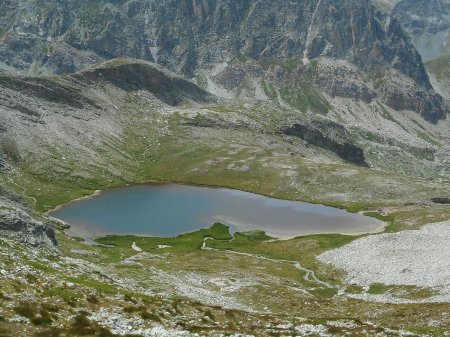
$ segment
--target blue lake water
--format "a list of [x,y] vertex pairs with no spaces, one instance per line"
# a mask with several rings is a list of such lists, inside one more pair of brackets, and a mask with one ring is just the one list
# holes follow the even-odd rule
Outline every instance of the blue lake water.
[[378,220],[364,216],[325,206],[292,201],[280,200],[245,192],[222,188],[213,188],[168,184],[150,184],[133,186],[106,191],[91,197],[69,203],[52,212],[51,215],[69,223],[73,234],[85,237],[109,234],[130,234],[152,236],[169,237],[207,227],[216,222],[230,225],[233,231],[241,231],[264,230],[268,235],[278,238],[290,238],[302,235],[325,233],[346,233],[350,234],[372,232],[382,225]]

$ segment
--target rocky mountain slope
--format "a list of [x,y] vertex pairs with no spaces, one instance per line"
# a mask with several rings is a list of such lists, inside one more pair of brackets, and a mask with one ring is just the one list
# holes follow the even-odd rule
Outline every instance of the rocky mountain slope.
[[392,11],[392,15],[398,19],[404,29],[410,34],[417,49],[425,60],[430,60],[450,53],[450,41],[448,36],[450,29],[450,2],[447,0],[403,0],[398,2]]
[[420,336],[448,332],[448,304],[431,303],[449,288],[419,289],[421,283],[382,285],[367,281],[354,284],[333,267],[317,261],[316,256],[357,239],[342,235],[318,235],[283,241],[271,240],[260,232],[237,233],[232,241],[227,226],[219,225],[175,238],[109,237],[97,240],[104,245],[87,245],[63,232],[65,225],[43,213],[63,203],[105,189],[153,180],[228,187],[280,198],[326,204],[372,215],[386,222],[386,231],[414,230],[427,223],[445,221],[450,217],[448,194],[450,187],[450,111],[443,98],[434,91],[435,75],[429,78],[420,56],[396,19],[375,9],[368,0],[301,0],[288,1],[250,0],[176,0],[70,1],[0,0],[0,232],[0,317],[0,336],[84,335],[195,336],[351,335]]
[[[447,116],[448,109],[433,91],[420,57],[396,20],[376,12],[369,1],[313,1],[275,2],[265,0],[236,2],[227,0],[187,1],[125,1],[120,3],[104,1],[87,4],[78,0],[64,5],[50,1],[41,7],[33,0],[23,2],[5,1],[0,4],[2,16],[0,31],[0,60],[4,69],[30,74],[71,73],[101,61],[124,56],[156,62],[186,77],[195,78],[202,87],[220,96],[229,94],[230,88],[242,94],[242,88],[248,87],[248,82],[257,82],[255,90],[262,92],[261,78],[276,89],[306,87],[325,90],[334,95],[354,98],[363,95],[366,101],[377,95],[387,104],[395,109],[415,110],[432,123]],[[342,89],[342,81],[355,76],[371,84],[363,86],[350,80]],[[320,75],[315,73],[310,61],[323,60]],[[253,64],[236,69],[236,61],[251,60]],[[264,90],[267,97],[277,92]],[[288,63],[284,70],[277,65]],[[405,81],[395,81],[399,77],[405,77]]]
[[[307,169],[328,162],[341,168],[356,164],[362,172],[368,167],[377,170],[361,178],[374,195],[364,195],[352,177],[325,177],[335,183],[335,190],[316,185],[296,192],[298,198],[317,201],[317,190],[322,202],[344,204],[364,200],[388,202],[396,198],[377,192],[373,175],[404,173],[415,177],[437,179],[448,178],[449,130],[447,116],[449,109],[441,97],[434,92],[420,57],[396,20],[375,10],[369,1],[296,1],[292,2],[244,1],[138,1],[84,3],[75,1],[68,4],[49,2],[39,7],[35,1],[1,1],[0,60],[5,71],[0,74],[1,184],[25,197],[27,202],[42,211],[98,187],[104,188],[147,179],[175,179],[200,183],[217,183],[218,177],[204,177],[212,164],[222,166],[241,178],[222,182],[226,185],[240,184],[259,162],[271,162],[270,157],[231,158],[232,148],[219,155],[213,149],[223,147],[254,148],[259,152],[271,151],[274,143],[291,155],[285,166],[292,169],[288,181],[276,163],[265,164],[264,170],[289,191],[303,185],[310,178],[294,173],[299,166]],[[417,186],[430,185],[420,198],[424,202],[445,196],[441,183],[429,184],[426,180],[417,182]],[[162,169],[174,158],[185,162],[186,167],[162,173]],[[67,73],[71,74],[33,77],[31,73],[40,74]],[[141,59],[112,59],[120,55],[134,56]]]
[[53,251],[57,251],[57,243],[54,231],[49,225],[30,216],[30,214],[34,214],[34,212],[21,205],[3,197],[0,197],[0,236],[12,240],[37,248],[44,248]]
[[50,1],[42,4],[32,0],[18,2],[4,0],[1,4],[2,21],[1,60],[7,67],[23,70],[46,68],[55,73],[70,73],[102,60],[124,56],[154,61],[186,75],[192,75],[200,68],[211,66],[233,58],[237,55],[244,55],[258,60],[277,59],[330,57],[347,59],[361,67],[391,66],[410,76],[420,84],[427,86],[426,75],[417,55],[399,31],[392,20],[376,16],[368,0],[358,1],[318,1],[271,2],[266,0],[250,1],[209,0],[201,2],[194,0],[181,2],[172,0],[158,1],[125,1],[120,3],[103,1],[87,4],[81,1],[75,1],[64,5]]
[[[215,97],[191,83],[153,64],[131,59],[118,59],[70,75],[49,77],[20,77],[13,75],[0,75],[0,85],[3,94],[0,101],[2,133],[1,144],[5,163],[3,173],[5,185],[28,197],[28,201],[41,209],[47,209],[59,203],[62,195],[66,200],[79,196],[80,191],[151,179],[171,180],[176,179],[208,179],[207,175],[224,174],[223,168],[213,169],[210,165],[225,166],[226,171],[247,180],[253,166],[266,161],[272,162],[270,154],[262,158],[235,152],[229,147],[250,148],[262,153],[280,148],[288,155],[286,167],[297,167],[298,162],[312,161],[305,166],[318,165],[323,161],[344,167],[353,164],[374,169],[374,175],[382,174],[381,170],[431,179],[449,176],[448,157],[448,119],[435,124],[426,121],[413,112],[393,110],[376,97],[370,100],[343,98],[315,90],[291,92],[285,89],[273,100],[236,101]],[[265,163],[264,169],[289,190],[299,186],[298,193],[313,199],[317,188],[325,188],[328,192],[320,194],[325,202],[347,201],[373,197],[359,195],[357,191],[346,188],[344,194],[336,184],[336,195],[328,187],[312,185],[310,191],[300,187],[306,176],[294,174],[287,182],[283,172],[276,169],[277,164]],[[176,172],[160,170],[174,160],[180,161]],[[352,185],[362,183],[350,176],[343,179]],[[441,197],[439,183],[435,186],[424,180],[426,184],[437,188],[435,197]],[[162,92],[155,82],[167,88]],[[45,187],[37,187],[43,178]],[[230,182],[238,183],[235,176]],[[373,183],[366,181],[365,188]],[[124,81],[124,73],[129,75]]]

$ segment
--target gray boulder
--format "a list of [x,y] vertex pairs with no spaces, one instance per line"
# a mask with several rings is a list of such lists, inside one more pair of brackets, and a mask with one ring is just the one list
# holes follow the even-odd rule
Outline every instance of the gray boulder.
[[33,218],[30,214],[23,210],[16,207],[15,202],[13,207],[13,203],[9,203],[2,198],[0,201],[0,237],[2,237],[22,243],[32,247],[41,248],[45,248],[55,252],[57,251],[57,243],[54,230],[48,225]]

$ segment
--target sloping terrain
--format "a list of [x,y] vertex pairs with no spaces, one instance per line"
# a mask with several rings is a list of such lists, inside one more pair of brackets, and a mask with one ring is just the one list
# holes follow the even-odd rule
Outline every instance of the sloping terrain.
[[[423,224],[447,222],[450,216],[450,126],[445,58],[426,63],[430,78],[416,49],[395,18],[376,10],[368,0],[308,1],[229,0],[95,1],[5,1],[0,3],[0,125],[0,336],[345,336],[441,336],[449,332],[448,284],[420,282],[425,270],[416,253],[427,259],[438,247],[444,258],[447,236],[437,232],[421,236]],[[65,235],[67,225],[43,213],[61,204],[103,189],[151,181],[230,187],[279,198],[326,204],[373,216],[386,223],[385,234],[372,236],[316,235],[279,241],[259,231],[230,235],[229,228],[221,224],[173,238],[107,236],[88,242]],[[408,282],[401,282],[402,262],[380,253],[379,243],[399,258],[413,243],[418,248],[405,258],[410,267]],[[388,278],[373,273],[389,266],[395,273]],[[377,253],[382,255],[375,267],[361,271],[362,266],[371,266]],[[436,274],[443,265],[430,258]],[[388,245],[397,241],[397,250]]]
[[404,29],[410,34],[415,45],[423,58],[428,61],[448,54],[450,50],[450,43],[448,35],[450,28],[450,3],[446,0],[403,0],[398,2],[392,11],[392,15],[398,19]]
[[[99,1],[90,5],[77,0],[63,6],[51,1],[41,4],[33,0],[22,2],[2,1],[0,13],[4,13],[1,21],[0,60],[5,70],[29,74],[71,73],[102,61],[124,56],[153,61],[189,78],[197,78],[198,84],[217,94],[232,89],[245,88],[256,79],[257,91],[261,92],[260,78],[269,75],[266,85],[281,90],[286,95],[298,87],[309,90],[332,91],[333,95],[351,97],[363,95],[366,100],[376,96],[395,109],[415,110],[432,123],[445,118],[449,110],[432,90],[421,58],[394,18],[376,12],[369,1],[308,1],[274,2],[265,0],[236,2],[227,0],[189,1],[131,1],[117,2]],[[318,77],[308,64],[318,58],[327,58],[328,68],[322,68]],[[352,82],[342,89],[335,77],[368,79],[368,86]],[[259,62],[259,66],[235,67],[228,65],[233,61],[247,58]],[[288,64],[288,69],[279,68],[279,62]],[[290,69],[299,71],[290,75]],[[405,75],[405,80],[396,80]],[[261,69],[261,62],[267,69]],[[345,60],[341,64],[335,60]]]
[[[370,102],[332,97],[324,93],[316,93],[326,101],[329,111],[322,115],[299,97],[297,110],[282,102],[264,101],[233,102],[214,97],[190,83],[148,63],[121,59],[68,76],[44,78],[26,78],[9,75],[0,76],[0,84],[3,94],[1,102],[2,146],[8,168],[4,175],[14,190],[30,199],[40,209],[46,209],[91,190],[147,180],[175,180],[231,186],[242,181],[249,180],[246,186],[258,186],[258,174],[272,176],[269,185],[259,191],[289,196],[295,192],[296,198],[333,203],[359,203],[365,201],[411,200],[417,202],[426,202],[445,193],[445,185],[435,178],[448,176],[446,131],[448,122],[428,123],[412,112],[397,112],[376,99]],[[310,182],[320,178],[296,172],[308,172],[319,164],[322,168],[324,178],[337,185],[335,189]],[[373,178],[384,174],[396,176],[392,196],[377,192],[383,182]],[[408,185],[417,184],[423,196],[406,193],[400,171],[415,176]],[[275,152],[285,159],[284,168],[292,174],[277,170],[280,160],[274,160]],[[167,172],[161,169],[174,160],[179,160],[176,168],[169,166]],[[360,169],[349,164],[362,159]],[[37,189],[36,181],[42,180],[47,183]],[[365,191],[362,195],[355,185],[364,186]],[[304,134],[289,131],[301,127]],[[167,85],[165,91],[153,83]],[[123,72],[129,73],[129,78],[123,79]],[[363,169],[368,165],[377,170]],[[338,173],[350,170],[352,174]],[[341,185],[350,187],[342,190]]]
[[[2,91],[2,145],[4,160],[2,186],[19,194],[26,203],[41,211],[100,189],[152,180],[226,186],[282,198],[306,200],[345,207],[353,211],[376,211],[382,213],[369,213],[391,222],[388,230],[411,229],[429,222],[446,220],[450,212],[448,205],[434,203],[433,199],[446,197],[450,188],[445,164],[447,119],[436,124],[427,122],[411,111],[395,111],[376,99],[372,103],[321,94],[328,101],[329,111],[320,115],[308,106],[295,109],[282,102],[249,100],[245,102],[217,98],[154,64],[128,59],[118,59],[71,75],[41,78],[19,77],[8,74],[0,76]],[[161,321],[154,316],[142,322],[138,319],[148,304],[137,302],[131,308],[109,294],[161,295],[168,307],[173,297],[198,302],[213,313],[215,324],[203,322],[198,331],[245,332],[259,336],[277,331],[290,335],[299,328],[325,335],[366,330],[369,336],[376,329],[393,328],[397,335],[405,325],[424,327],[440,307],[430,303],[427,316],[405,317],[401,324],[389,314],[382,319],[383,328],[369,325],[373,305],[365,302],[349,304],[355,290],[364,294],[364,290],[350,288],[335,298],[344,282],[340,273],[316,263],[315,255],[353,241],[355,237],[331,236],[306,237],[287,241],[266,242],[267,237],[253,234],[228,243],[227,232],[204,232],[176,239],[140,238],[106,238],[99,242],[117,248],[90,247],[62,235],[61,224],[51,219],[43,219],[57,229],[60,255],[56,261],[74,258],[78,267],[70,267],[77,277],[65,279],[65,262],[58,262],[57,276],[49,276],[46,262],[39,277],[55,283],[60,292],[51,296],[36,295],[31,302],[16,294],[1,315],[24,331],[39,331],[53,323],[43,323],[43,328],[33,322],[48,311],[34,313],[22,323],[14,316],[25,302],[33,304],[73,297],[71,288],[94,294],[98,302],[89,297],[84,329],[97,330],[99,322],[112,331],[124,333],[128,325],[138,334],[146,330],[150,337],[156,323],[168,329],[176,329],[174,314],[163,314],[164,310],[158,310]],[[52,322],[61,322],[67,332],[79,320],[77,311],[63,304],[58,306],[63,314],[50,317]],[[399,288],[396,296],[421,297],[426,303],[435,293],[417,289]],[[364,164],[356,165],[338,149],[357,147],[364,155]],[[308,318],[291,326],[284,319],[289,298],[305,305],[293,305],[288,316]],[[248,322],[228,327],[229,315],[221,310],[237,310],[236,316],[248,317]],[[275,320],[272,329],[253,323],[255,311]],[[354,313],[350,315],[365,323],[341,323],[339,306]],[[202,243],[221,263],[211,264],[211,256],[202,250]],[[197,331],[194,324],[183,319],[186,331]],[[248,278],[235,265],[241,265],[247,276],[250,264],[256,268]],[[168,83],[164,94],[152,84],[156,83]],[[263,301],[274,289],[279,293],[268,302]],[[412,310],[416,304],[410,301],[400,310]],[[137,77],[122,78],[126,68]],[[90,277],[92,269],[101,273],[100,279]],[[102,317],[112,315],[117,320],[107,323]],[[73,308],[79,308],[86,300],[82,297]],[[381,310],[398,310],[384,303]],[[445,321],[439,321],[439,329],[445,329]],[[217,239],[203,242],[206,235]],[[320,309],[325,302],[328,311]],[[259,270],[266,263],[266,271]],[[312,298],[318,305],[310,305]]]
[[[224,229],[217,228],[201,233],[194,233],[172,240],[169,248],[160,249],[156,246],[164,242],[160,239],[130,238],[137,241],[144,251],[134,251],[126,240],[114,247],[88,246],[62,235],[58,236],[62,249],[62,256],[56,256],[43,251],[37,251],[1,238],[0,253],[3,257],[0,263],[1,300],[0,313],[1,318],[0,329],[3,336],[152,336],[184,337],[205,336],[344,336],[350,334],[364,336],[423,336],[429,332],[443,335],[446,330],[446,315],[450,309],[447,304],[384,304],[367,302],[334,295],[336,291],[331,284],[317,280],[301,269],[312,255],[320,252],[332,242],[337,243],[332,237],[302,238],[285,242],[263,243],[256,237],[239,237],[235,250],[246,249],[255,253],[239,253],[195,248],[203,239],[203,234],[224,239]],[[210,240],[207,247],[228,244],[222,240]],[[302,253],[301,261],[293,254],[288,256],[285,250]],[[320,242],[322,247],[315,247],[314,242]],[[339,244],[349,242],[344,237]],[[294,259],[285,261],[281,257]],[[328,270],[328,277],[333,274]]]
[[[335,251],[326,252],[318,257],[320,261],[332,264],[348,272],[348,280],[352,285],[356,284],[368,288],[374,284],[381,284],[389,286],[407,286],[433,289],[435,292],[433,300],[437,302],[449,302],[448,296],[450,284],[448,274],[450,257],[448,247],[450,243],[450,226],[449,221],[435,224],[428,225],[417,231],[405,231],[393,234],[383,234],[359,239],[346,246]],[[389,298],[389,293],[379,297]],[[402,301],[394,297],[394,302]],[[403,301],[408,301],[407,297]],[[378,297],[373,295],[374,299]]]

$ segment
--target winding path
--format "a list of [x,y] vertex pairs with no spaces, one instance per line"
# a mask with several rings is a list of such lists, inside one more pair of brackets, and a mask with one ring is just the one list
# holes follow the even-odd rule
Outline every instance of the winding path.
[[276,263],[280,263],[289,264],[293,266],[297,269],[305,273],[304,280],[308,282],[316,283],[327,288],[333,289],[331,288],[339,289],[331,284],[327,282],[322,281],[317,278],[314,271],[304,267],[297,261],[284,260],[274,259],[255,254],[234,251],[230,250],[223,250],[212,248],[207,246],[207,241],[215,239],[211,237],[205,237],[201,249],[204,250],[222,252],[255,258],[262,260],[271,262]]

